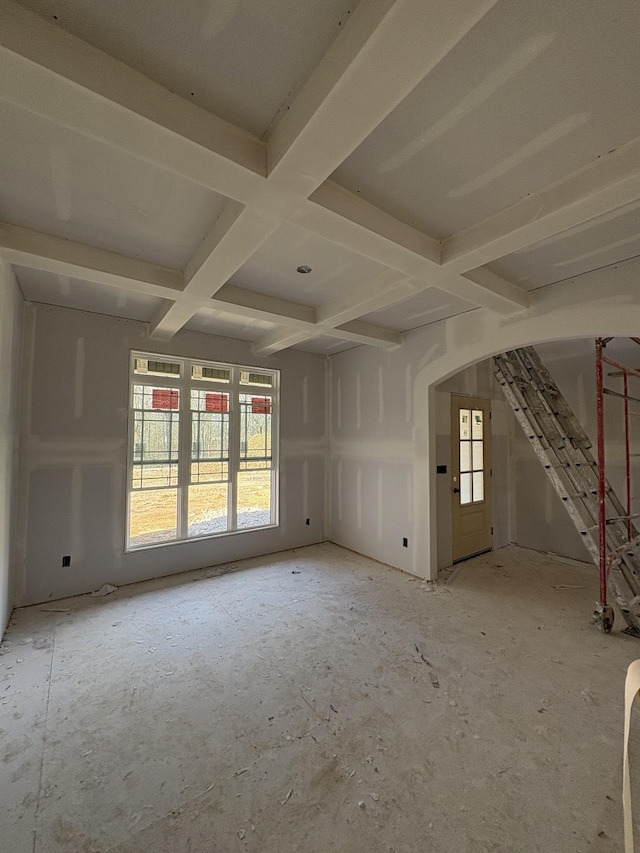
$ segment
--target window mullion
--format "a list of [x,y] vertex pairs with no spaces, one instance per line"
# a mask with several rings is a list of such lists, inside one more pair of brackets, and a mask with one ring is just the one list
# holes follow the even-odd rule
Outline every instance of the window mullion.
[[239,371],[235,368],[233,386],[230,390],[230,417],[229,440],[229,499],[228,516],[229,530],[237,531],[237,506],[239,458],[240,450],[240,421],[239,388],[238,383]]
[[184,363],[184,378],[180,390],[179,427],[180,431],[179,440],[178,471],[178,539],[186,539],[188,534],[188,504],[191,463],[191,436],[192,432],[191,419],[191,403],[190,384],[188,380],[190,365],[188,361]]

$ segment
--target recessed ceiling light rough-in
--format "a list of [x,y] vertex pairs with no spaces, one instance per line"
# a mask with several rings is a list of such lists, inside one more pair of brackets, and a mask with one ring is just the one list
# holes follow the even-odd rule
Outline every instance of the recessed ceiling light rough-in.
[[312,270],[311,266],[305,265],[301,265],[297,267],[297,272],[302,274],[306,274],[310,273]]

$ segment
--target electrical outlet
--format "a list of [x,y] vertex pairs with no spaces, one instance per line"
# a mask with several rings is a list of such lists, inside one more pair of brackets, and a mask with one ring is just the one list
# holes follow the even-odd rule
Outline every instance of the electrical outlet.
[[403,537],[403,541],[402,542],[404,548],[408,547],[408,539],[407,537]]
[[71,555],[67,555],[62,557],[62,567],[69,567],[71,564]]
[[308,527],[310,524],[310,518],[306,518],[306,522],[305,522]]

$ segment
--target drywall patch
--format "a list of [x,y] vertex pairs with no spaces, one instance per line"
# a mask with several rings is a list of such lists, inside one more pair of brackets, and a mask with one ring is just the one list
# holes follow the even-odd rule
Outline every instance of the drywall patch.
[[75,380],[74,403],[74,415],[76,419],[80,419],[83,415],[84,401],[84,387],[85,365],[85,339],[82,337],[77,340],[76,347],[76,361]]
[[73,467],[71,479],[71,552],[75,558],[79,558],[82,550],[83,516],[83,485],[82,468],[78,465]]
[[61,221],[67,221],[71,219],[72,211],[71,184],[71,178],[68,154],[66,149],[58,145],[54,147],[51,153],[51,182],[57,219]]
[[525,68],[551,44],[555,37],[555,33],[536,33],[525,41],[502,62],[478,83],[466,96],[425,132],[405,146],[382,164],[378,171],[385,173],[405,165],[428,146],[457,125],[463,119],[489,99],[516,75]]
[[240,4],[240,0],[212,0],[202,22],[200,29],[200,34],[203,39],[207,41],[213,40],[227,28],[237,13]]
[[303,511],[302,515],[303,519],[309,518],[309,462],[306,458],[303,463],[302,473],[303,485],[303,498],[302,507]]
[[126,488],[124,480],[125,467],[119,468],[114,466],[111,475],[112,486],[111,491],[111,527],[112,545],[114,557],[114,562],[120,563],[125,533],[124,526],[127,519],[127,507]]
[[302,383],[302,419],[304,424],[308,424],[308,397],[309,379],[308,375],[304,375]]
[[449,192],[447,197],[454,198],[460,198],[471,194],[484,187],[513,169],[560,139],[586,124],[590,117],[590,113],[574,113],[535,137],[511,155],[478,177]]
[[71,293],[71,281],[69,277],[65,275],[58,274],[57,277],[60,287],[60,291],[61,295],[65,296],[69,296]]
[[383,535],[383,469],[379,467],[377,481],[377,492],[378,496],[377,509],[377,532],[379,541],[382,541]]

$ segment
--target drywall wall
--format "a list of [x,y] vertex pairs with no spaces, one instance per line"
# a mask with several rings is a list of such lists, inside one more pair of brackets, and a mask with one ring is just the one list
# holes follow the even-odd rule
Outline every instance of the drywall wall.
[[0,374],[2,378],[2,392],[0,396],[0,639],[4,633],[14,602],[14,578],[15,574],[14,543],[17,518],[18,467],[21,339],[23,319],[23,299],[11,267],[0,261]]
[[[412,512],[413,498],[412,442],[413,438],[413,353],[409,347],[404,346],[394,351],[374,351],[363,346],[332,357],[331,498],[331,538],[334,542],[408,571],[412,570],[413,524]],[[406,537],[407,547],[402,546]]]
[[[522,430],[518,427],[514,432],[513,448],[515,480],[516,528],[514,538],[518,544],[583,560],[591,559],[581,539],[543,470]],[[597,435],[595,389],[595,359],[593,338],[542,344],[536,348],[541,358],[593,443],[592,453],[596,455],[595,443]],[[605,400],[605,428],[607,455],[607,477],[624,504],[625,500],[624,465],[624,425],[622,401],[608,395]],[[626,338],[612,340],[607,350],[613,358],[635,367],[640,366],[640,347]],[[635,437],[633,451],[640,452],[640,420],[637,415],[631,415],[631,423]],[[622,391],[622,379],[606,376],[610,369],[605,368],[605,385],[615,390]],[[638,494],[638,458],[634,457],[632,467],[636,472],[632,494]],[[630,393],[640,396],[640,380],[631,380]],[[632,404],[632,411],[638,410],[640,406]],[[640,510],[637,501],[633,511]]]
[[[438,558],[439,528],[436,453],[437,419],[436,386],[462,370],[505,349],[557,340],[604,335],[632,336],[640,327],[640,303],[636,295],[640,261],[633,260],[571,279],[537,292],[530,308],[504,317],[480,309],[403,334],[402,345],[392,352],[358,348],[332,357],[332,540],[425,578],[436,579]],[[402,536],[409,538],[408,548],[402,548]]]
[[[332,358],[333,393],[331,442],[332,478],[332,541],[413,573],[414,524],[413,509],[414,472],[413,466],[414,416],[414,380],[422,359],[419,349],[410,340],[393,352],[374,353],[369,349],[350,350]],[[451,481],[450,400],[452,392],[481,396],[492,400],[492,413],[494,487],[493,491],[494,547],[510,543],[510,463],[508,433],[511,428],[510,411],[493,376],[490,363],[486,361],[467,368],[437,387],[435,396],[436,416],[435,463],[447,466],[447,474],[437,475],[438,569],[451,564]]]
[[[326,453],[324,392],[326,358],[292,350],[265,359],[252,356],[248,342],[183,331],[167,343],[148,339],[147,324],[68,309],[26,303],[23,390],[28,403],[23,412],[22,435],[21,515],[24,521],[19,540],[21,576],[20,602],[29,603],[97,589],[106,581],[117,585],[318,542],[324,539],[324,490]],[[281,462],[279,527],[124,553],[129,350],[134,349],[281,369]],[[71,567],[61,568],[62,555],[72,555]]]

